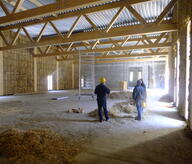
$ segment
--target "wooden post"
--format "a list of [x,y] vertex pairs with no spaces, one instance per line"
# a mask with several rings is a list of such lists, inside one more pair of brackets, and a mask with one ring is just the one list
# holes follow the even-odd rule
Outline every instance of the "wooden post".
[[59,89],[59,62],[57,60],[56,67],[56,87],[58,91]]
[[76,88],[74,86],[74,64],[73,61],[71,67],[72,65],[72,89]]
[[37,90],[37,58],[34,58],[34,92],[37,92],[38,88]]
[[[3,95],[4,93],[4,83],[3,80],[4,82],[3,73],[3,51],[0,51],[0,95]],[[2,45],[3,41],[1,39],[0,41],[0,45]]]

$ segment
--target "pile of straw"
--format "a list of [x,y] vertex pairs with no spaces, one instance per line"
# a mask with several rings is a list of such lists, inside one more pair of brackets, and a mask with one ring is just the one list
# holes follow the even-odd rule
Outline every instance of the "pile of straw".
[[0,134],[0,162],[19,164],[45,164],[43,163],[50,164],[66,164],[75,163],[74,159],[73,161],[75,155],[76,155],[79,150],[80,143],[77,144],[71,143],[62,136],[59,135],[52,131],[48,130],[37,130],[37,129],[25,131],[21,131],[14,129],[10,129]]

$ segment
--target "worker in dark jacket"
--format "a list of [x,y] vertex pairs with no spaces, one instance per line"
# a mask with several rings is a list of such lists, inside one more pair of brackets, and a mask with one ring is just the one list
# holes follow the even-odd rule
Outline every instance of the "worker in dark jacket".
[[144,89],[144,100],[146,104],[147,95],[146,86],[143,80],[144,79],[140,79],[141,81],[141,85]]
[[142,104],[145,99],[145,90],[143,86],[142,85],[141,86],[142,82],[143,81],[139,80],[138,79],[137,84],[134,89],[133,91],[133,95],[132,96],[136,103],[136,104],[138,115],[135,119],[137,120],[141,120],[141,116],[143,109]]
[[104,121],[103,120],[102,112],[102,108],[103,108],[106,120],[107,122],[109,119],[107,108],[107,102],[106,98],[107,100],[106,95],[109,94],[110,94],[110,89],[105,86],[106,80],[104,77],[101,77],[100,80],[100,84],[96,86],[95,91],[95,93],[97,96],[98,111],[99,117],[100,122]]

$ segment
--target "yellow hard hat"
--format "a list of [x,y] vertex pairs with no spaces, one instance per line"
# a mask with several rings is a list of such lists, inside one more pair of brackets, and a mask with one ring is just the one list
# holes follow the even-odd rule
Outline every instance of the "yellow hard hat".
[[101,83],[105,83],[106,82],[106,78],[105,77],[101,77],[100,80]]

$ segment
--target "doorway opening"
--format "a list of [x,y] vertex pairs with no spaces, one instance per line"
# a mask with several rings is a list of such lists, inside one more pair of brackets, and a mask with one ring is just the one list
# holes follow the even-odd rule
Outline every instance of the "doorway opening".
[[52,75],[48,75],[47,80],[47,85],[48,83],[47,87],[48,85],[48,90],[53,90],[53,79]]

